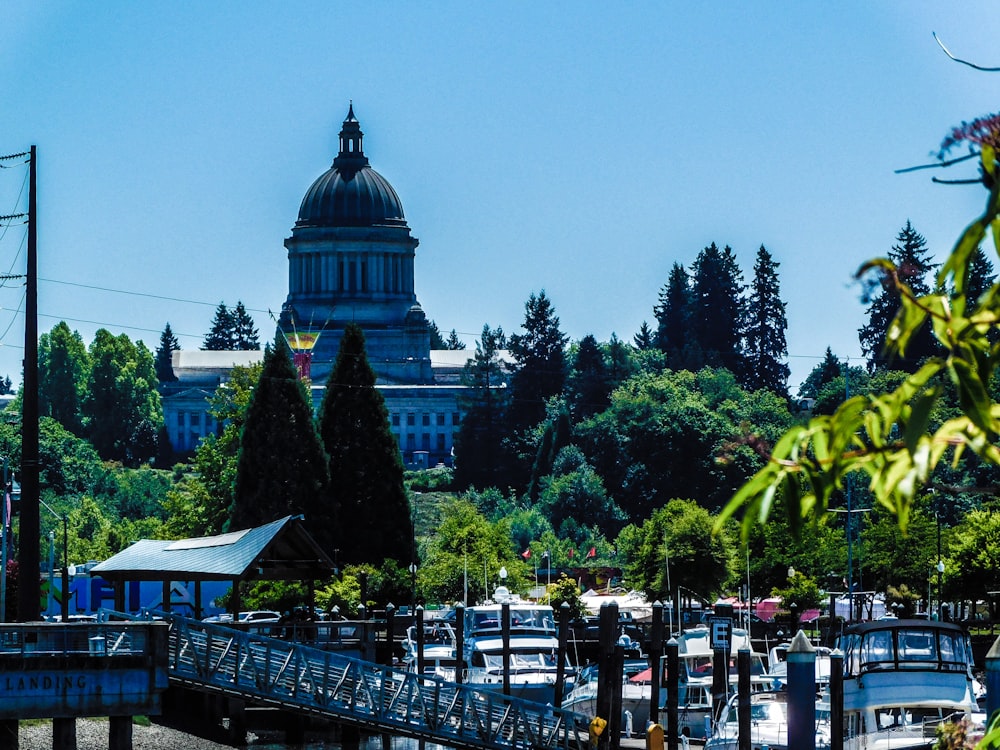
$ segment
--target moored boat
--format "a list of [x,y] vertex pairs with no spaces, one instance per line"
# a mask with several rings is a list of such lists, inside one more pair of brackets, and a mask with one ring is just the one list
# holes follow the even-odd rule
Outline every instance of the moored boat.
[[946,720],[972,716],[977,709],[974,687],[971,644],[968,634],[958,625],[928,620],[887,619],[850,625],[837,642],[844,654],[844,750],[897,750],[928,746],[934,742],[938,725]]

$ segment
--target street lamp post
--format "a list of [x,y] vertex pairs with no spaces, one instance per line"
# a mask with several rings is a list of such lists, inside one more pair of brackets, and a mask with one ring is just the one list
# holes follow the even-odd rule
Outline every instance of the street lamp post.
[[938,578],[938,619],[942,620],[943,609],[942,602],[943,604],[942,591],[942,579],[945,566],[942,560],[939,558],[936,567]]
[[415,562],[411,562],[409,569],[411,576],[411,613],[415,613],[416,609],[415,595],[416,581],[416,575],[418,567]]

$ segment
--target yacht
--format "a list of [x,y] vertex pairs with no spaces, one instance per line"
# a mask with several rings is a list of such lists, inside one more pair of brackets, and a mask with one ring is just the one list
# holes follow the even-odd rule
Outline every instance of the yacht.
[[[508,605],[510,614],[510,654],[508,671],[511,696],[544,703],[553,703],[557,676],[558,636],[552,607],[524,601],[510,592],[504,585],[495,590],[492,603],[466,608],[464,625],[465,643],[465,684],[494,692],[502,692],[504,679],[503,643],[501,621],[503,605]],[[572,681],[574,674],[566,661],[564,669],[567,681]]]
[[[712,728],[714,651],[712,647],[711,632],[708,627],[702,625],[683,632],[678,638],[679,650],[678,700],[679,732],[691,739],[706,740],[712,735]],[[765,668],[764,654],[752,650],[750,636],[747,630],[740,628],[731,628],[727,696],[735,694],[738,686],[737,655],[740,650],[750,649],[751,691],[755,692],[769,690],[773,681]],[[667,691],[670,684],[667,668],[667,657],[663,655],[661,659],[660,698],[660,712],[665,712],[667,704]]]
[[[443,620],[435,620],[423,624],[423,674],[439,677],[449,682],[455,682],[456,672],[457,643],[455,632],[450,623]],[[404,664],[409,671],[417,673],[419,664],[418,651],[418,627],[415,623],[407,629],[406,637],[403,643],[404,651]]]
[[[645,732],[649,717],[651,670],[646,659],[625,659],[623,671],[621,729],[626,736],[634,736]],[[575,685],[562,702],[562,708],[591,717],[597,716],[598,672],[598,665],[591,664],[581,670]]]
[[[753,692],[750,697],[751,750],[788,750],[788,692],[783,690]],[[727,703],[710,737],[705,745],[705,750],[739,750],[738,695],[733,695]],[[831,747],[829,712],[818,705],[817,712],[815,743],[816,750],[825,750]]]
[[970,637],[960,626],[942,622],[912,619],[886,619],[850,625],[837,642],[844,655],[844,750],[896,750],[927,746],[934,742],[937,725],[949,719],[970,718],[974,723],[985,718],[977,712]]

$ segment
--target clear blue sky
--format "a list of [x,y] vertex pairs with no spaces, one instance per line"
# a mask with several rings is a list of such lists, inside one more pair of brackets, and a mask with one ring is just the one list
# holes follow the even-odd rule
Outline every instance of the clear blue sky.
[[[219,301],[246,303],[266,339],[274,332],[265,310],[278,311],[287,293],[286,239],[307,186],[331,163],[349,100],[353,99],[372,165],[395,186],[419,246],[416,267],[417,298],[445,333],[455,328],[472,347],[484,323],[518,331],[529,294],[545,289],[570,337],[631,338],[644,320],[655,325],[652,309],[674,261],[688,265],[706,244],[732,245],[749,281],[756,249],[763,243],[780,263],[793,389],[830,346],[840,356],[860,357],[857,334],[865,310],[851,276],[862,260],[886,253],[907,218],[941,255],[984,201],[981,189],[934,186],[928,173],[894,175],[892,170],[924,162],[953,124],[996,110],[1000,75],[978,73],[948,60],[931,38],[935,30],[958,56],[1000,66],[995,3],[631,3],[55,2],[15,0],[4,4],[0,57],[4,94],[0,114],[0,155],[39,146],[39,313],[42,332],[63,318],[89,342],[98,326],[143,339],[152,350],[168,320],[184,348],[197,349]],[[17,313],[22,289],[0,288],[0,371],[19,381],[23,320]],[[11,227],[0,239],[0,271],[23,268],[23,227]],[[0,215],[18,211],[23,169],[0,169]],[[102,287],[175,300],[87,288]]]

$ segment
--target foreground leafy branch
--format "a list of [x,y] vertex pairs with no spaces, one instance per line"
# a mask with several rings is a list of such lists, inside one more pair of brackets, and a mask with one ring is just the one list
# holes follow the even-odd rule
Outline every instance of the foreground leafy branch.
[[[834,492],[842,488],[850,475],[863,475],[876,500],[896,515],[901,529],[906,530],[915,496],[944,458],[956,463],[969,450],[984,461],[1000,466],[1000,449],[993,443],[1000,430],[1000,405],[994,402],[988,390],[1000,350],[1000,344],[991,342],[991,332],[1000,327],[1000,284],[995,284],[977,300],[965,297],[971,258],[989,233],[995,249],[1000,253],[1000,183],[994,146],[981,142],[980,159],[982,181],[990,190],[984,213],[967,227],[938,273],[936,293],[917,296],[897,278],[892,262],[881,258],[863,266],[859,274],[875,269],[887,274],[900,296],[901,306],[887,333],[885,345],[888,354],[903,356],[910,341],[921,327],[929,324],[944,354],[930,359],[896,389],[887,393],[849,398],[831,416],[819,416],[786,432],[776,445],[765,466],[736,493],[719,516],[715,529],[721,529],[728,519],[742,512],[742,534],[745,541],[754,524],[765,522],[776,505],[785,511],[792,531],[797,533],[804,522],[818,522],[828,508]],[[960,415],[932,429],[931,414],[943,391],[939,376],[947,376],[956,389]]]

